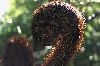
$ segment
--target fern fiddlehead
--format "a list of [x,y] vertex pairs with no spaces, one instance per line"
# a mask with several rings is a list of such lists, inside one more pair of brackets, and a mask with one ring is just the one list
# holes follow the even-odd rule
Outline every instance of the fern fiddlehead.
[[[59,1],[54,1],[49,3],[48,3],[42,6],[36,10],[35,11],[33,15],[32,28],[32,30],[33,38],[39,41],[41,41],[40,42],[42,46],[53,45],[53,46],[49,54],[44,59],[43,65],[42,63],[41,66],[66,66],[66,65],[76,54],[80,49],[84,40],[84,35],[85,23],[85,19],[78,10],[74,7],[67,3],[66,3]],[[18,36],[19,37],[12,37],[9,41],[7,45],[7,46],[3,60],[4,64],[4,66],[32,66],[33,64],[33,60],[32,51],[31,47],[32,48],[29,44],[26,39],[23,38]],[[11,58],[11,62],[10,60]]]
[[33,66],[33,53],[31,44],[29,43],[25,37],[18,36],[14,36],[10,38],[7,43],[6,50],[4,55],[3,62],[4,66]]
[[84,40],[84,35],[85,23],[85,19],[78,10],[74,7],[67,3],[62,2],[58,1],[54,1],[49,3],[48,3],[40,7],[36,10],[34,11],[33,18],[32,30],[33,38],[34,38],[40,41],[41,45],[45,46],[49,45],[53,45],[53,47],[50,52],[44,60],[43,64],[40,66],[66,66],[66,65],[75,55],[80,49],[82,44]]

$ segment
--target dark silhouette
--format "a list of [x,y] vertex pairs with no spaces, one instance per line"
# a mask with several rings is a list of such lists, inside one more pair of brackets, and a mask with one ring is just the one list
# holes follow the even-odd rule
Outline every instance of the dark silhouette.
[[14,37],[10,38],[10,40],[8,41],[5,53],[3,60],[4,66],[33,66],[33,57],[32,52],[33,54],[32,49],[32,48],[28,41],[24,38],[19,36]]

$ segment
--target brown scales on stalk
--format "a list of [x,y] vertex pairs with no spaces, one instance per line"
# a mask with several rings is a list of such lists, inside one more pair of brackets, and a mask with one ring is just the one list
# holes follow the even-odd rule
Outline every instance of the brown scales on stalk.
[[33,38],[38,40],[38,42],[39,40],[42,46],[53,45],[53,47],[51,51],[44,60],[43,64],[40,66],[66,66],[66,65],[75,55],[80,49],[82,44],[84,40],[84,38],[85,20],[84,18],[78,10],[69,4],[68,3],[64,3],[59,1],[56,1],[48,3],[44,5],[43,5],[36,10],[35,11],[33,15],[33,21],[32,30]]

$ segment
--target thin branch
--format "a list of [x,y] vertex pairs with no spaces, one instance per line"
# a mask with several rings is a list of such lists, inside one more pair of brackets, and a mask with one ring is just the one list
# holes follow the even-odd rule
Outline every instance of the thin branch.
[[86,17],[86,22],[87,24],[93,21],[96,17],[100,16],[100,10],[99,12],[95,12],[95,13],[91,15],[91,19],[88,19],[88,17]]

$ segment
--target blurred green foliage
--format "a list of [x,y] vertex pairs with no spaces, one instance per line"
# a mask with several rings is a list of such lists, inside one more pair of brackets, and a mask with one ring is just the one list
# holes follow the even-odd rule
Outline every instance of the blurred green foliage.
[[[10,37],[17,34],[25,36],[33,43],[33,47],[35,51],[33,52],[39,54],[40,56],[39,55],[38,59],[42,59],[40,58],[45,56],[41,56],[41,51],[39,50],[43,49],[39,46],[40,45],[34,44],[34,40],[32,38],[31,32],[32,28],[31,30],[32,15],[33,11],[39,7],[41,5],[49,1],[47,0],[11,0],[11,1],[9,0],[9,5],[10,3],[8,11],[3,15],[4,16],[0,18],[0,58],[3,57],[4,51],[6,44],[7,41],[9,37]],[[100,66],[100,2],[96,2],[96,0],[64,0],[64,1],[69,3],[76,7],[83,13],[87,20],[86,19],[87,24],[85,33],[86,37],[85,39],[84,48],[83,46],[80,52],[77,56],[73,61],[73,62],[68,65],[73,66]],[[99,16],[96,16],[96,14],[97,12],[98,13],[97,15]]]

